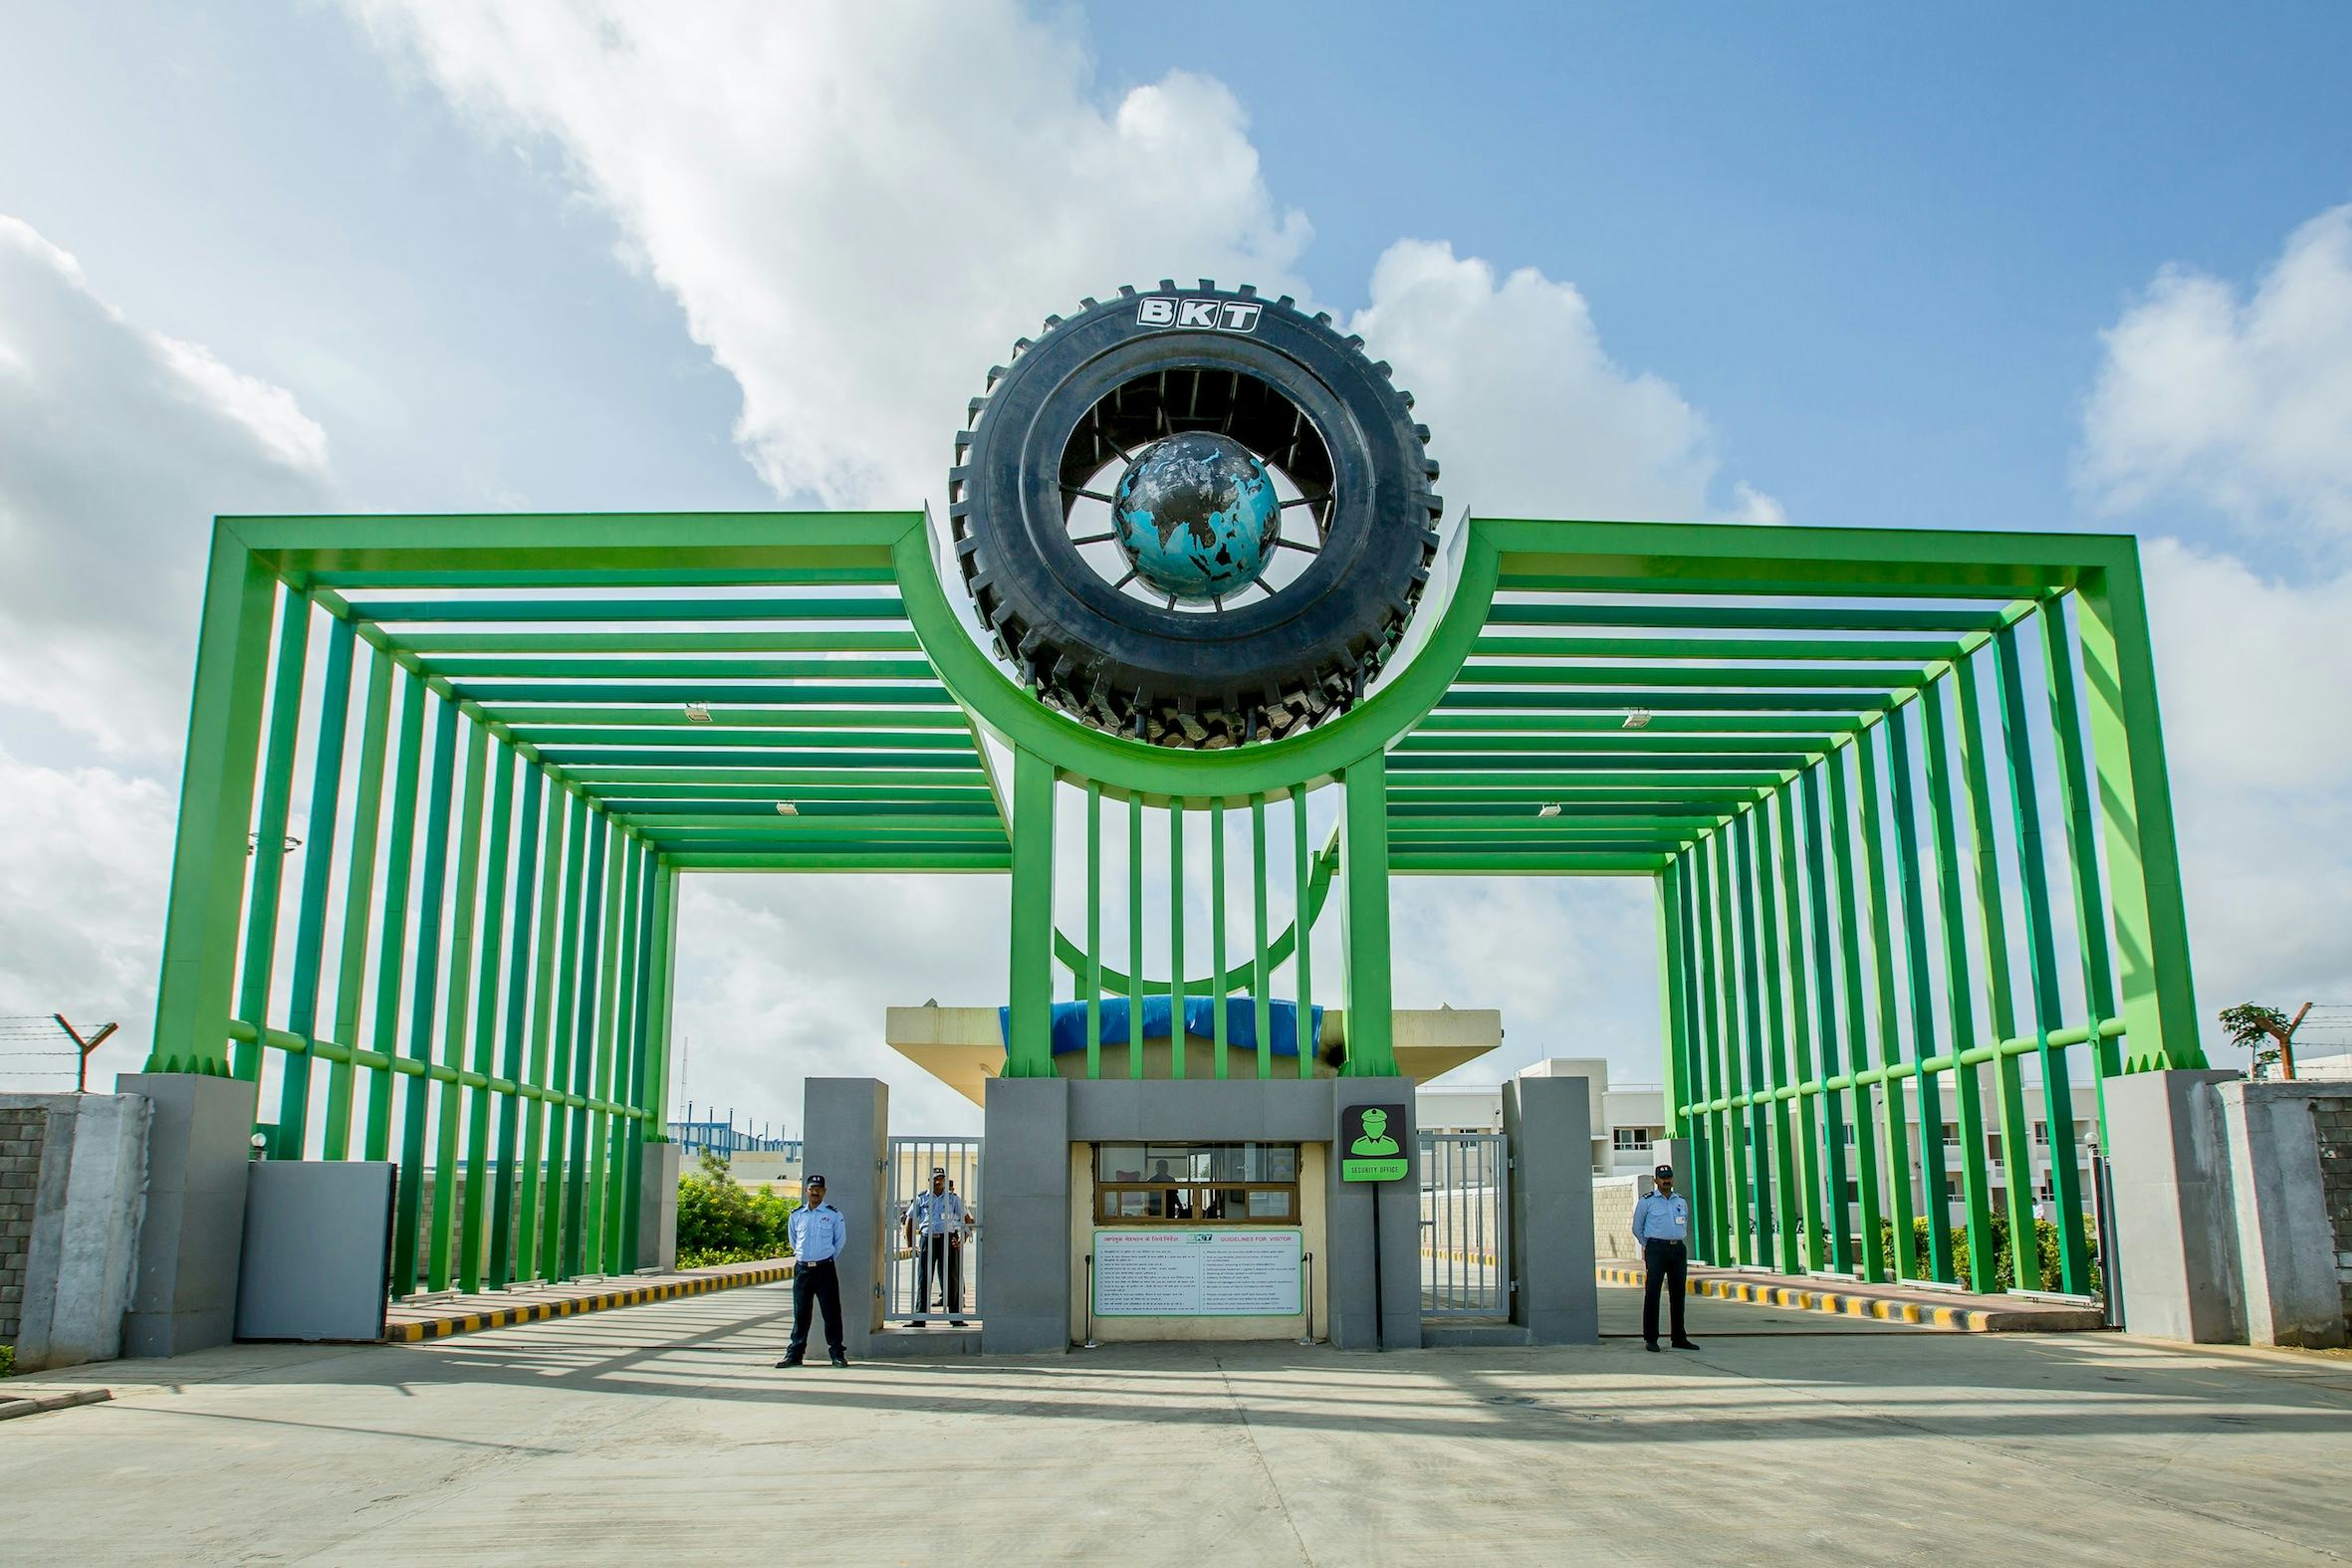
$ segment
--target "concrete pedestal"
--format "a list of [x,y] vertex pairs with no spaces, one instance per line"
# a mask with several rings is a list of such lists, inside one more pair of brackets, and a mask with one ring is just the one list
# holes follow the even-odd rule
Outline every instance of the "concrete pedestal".
[[2334,1143],[2322,1130],[2345,1121],[2352,1108],[2352,1082],[2236,1081],[2215,1085],[2238,1253],[2238,1295],[2245,1338],[2252,1344],[2320,1349],[2345,1346],[2348,1326],[2346,1278],[2352,1278],[2352,1227],[2340,1237],[2331,1208],[2322,1142]]
[[2114,1232],[2126,1325],[2132,1331],[2197,1342],[2227,1342],[2242,1337],[2242,1309],[2237,1299],[2235,1227],[2212,1086],[2233,1080],[2236,1074],[2210,1069],[2142,1072],[2110,1080],[2105,1088],[2115,1206]]
[[635,1267],[673,1269],[676,1261],[677,1194],[681,1168],[681,1146],[670,1142],[643,1144],[638,1217],[638,1250]]
[[986,1257],[979,1281],[983,1351],[992,1355],[1065,1351],[1070,1343],[1070,1095],[1073,1083],[1057,1078],[991,1079],[985,1091]]
[[1512,1320],[1526,1329],[1529,1343],[1597,1343],[1597,1286],[1591,1164],[1588,1152],[1589,1080],[1579,1077],[1530,1077],[1511,1080],[1503,1088],[1504,1128],[1513,1165],[1510,1175],[1512,1273],[1519,1286],[1512,1304]]
[[[890,1238],[886,1225],[887,1085],[872,1078],[813,1078],[806,1080],[804,1106],[804,1172],[826,1178],[826,1199],[845,1219],[846,1244],[836,1263],[842,1308],[844,1348],[852,1358],[863,1358],[882,1323],[881,1272],[884,1249]],[[822,1321],[812,1325],[812,1341],[822,1340]]]
[[0,1342],[13,1344],[20,1373],[112,1359],[119,1354],[124,1312],[129,1298],[142,1208],[150,1106],[136,1095],[61,1094],[0,1095],[0,1176],[16,1180],[0,1181]]
[[148,1145],[145,1215],[139,1236],[136,1278],[121,1331],[124,1356],[171,1356],[230,1342],[233,1337],[256,1095],[255,1084],[239,1079],[173,1073],[119,1075],[118,1090],[145,1098],[152,1106]]
[[[1343,1349],[1419,1349],[1422,1345],[1421,1294],[1420,1168],[1415,1083],[1411,1078],[1341,1077],[1332,1081],[1332,1106],[1326,1134],[1335,1151],[1327,1166],[1327,1258],[1318,1261],[1328,1272],[1329,1343]],[[1404,1180],[1378,1184],[1342,1182],[1338,1149],[1340,1119],[1347,1106],[1373,1103],[1403,1105],[1408,1126],[1390,1125],[1388,1131],[1411,1156]],[[1376,1215],[1380,1251],[1378,1311],[1375,1315],[1373,1240]]]

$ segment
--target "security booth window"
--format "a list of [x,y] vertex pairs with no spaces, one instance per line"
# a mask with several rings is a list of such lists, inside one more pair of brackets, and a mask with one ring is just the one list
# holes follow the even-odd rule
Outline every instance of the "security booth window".
[[1095,1146],[1096,1221],[1121,1225],[1165,1224],[1195,1226],[1228,1224],[1298,1225],[1300,1217],[1297,1185],[1298,1145],[1291,1144],[1231,1143],[1126,1143]]

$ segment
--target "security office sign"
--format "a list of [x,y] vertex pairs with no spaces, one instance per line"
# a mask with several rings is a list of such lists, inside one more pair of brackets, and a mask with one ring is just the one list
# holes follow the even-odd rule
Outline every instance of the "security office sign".
[[1340,1115],[1338,1142],[1342,1180],[1346,1182],[1379,1182],[1399,1180],[1407,1177],[1409,1161],[1402,1141],[1408,1129],[1405,1107],[1399,1103],[1345,1106]]

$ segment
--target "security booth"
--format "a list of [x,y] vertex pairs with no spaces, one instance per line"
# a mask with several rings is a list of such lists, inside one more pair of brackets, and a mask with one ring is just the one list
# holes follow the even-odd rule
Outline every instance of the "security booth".
[[[1696,1259],[1997,1287],[1991,1142],[2021,1170],[2036,1126],[2052,1141],[2054,1251],[2013,1248],[2016,1289],[2089,1290],[2066,1053],[2115,1074],[2202,1065],[2140,565],[2128,537],[1463,518],[1441,547],[1430,434],[1383,363],[1292,300],[1165,282],[1057,316],[988,375],[953,446],[945,511],[217,519],[204,601],[152,1053],[135,1087],[157,1105],[162,1190],[241,1195],[252,1128],[266,1160],[394,1162],[391,1294],[581,1277],[662,1263],[676,1165],[666,1102],[681,878],[781,871],[1005,877],[1004,990],[963,1022],[873,1006],[890,1039],[983,1102],[983,1347],[1039,1351],[1128,1334],[1278,1333],[1403,1345],[1472,1292],[1424,1288],[1424,1250],[1507,1271],[1502,1326],[1533,1339],[1590,1336],[1590,1217],[1569,1214],[1585,1111],[1564,1086],[1513,1085],[1504,1165],[1450,1161],[1461,1194],[1438,1202],[1410,1110],[1414,1082],[1493,1044],[1494,1024],[1395,1008],[1391,909],[1417,876],[1626,876],[1655,889],[1666,1136],[1688,1138]],[[226,1336],[240,1231],[225,1196],[201,1226],[147,1223],[131,1342],[165,1352]],[[811,1081],[806,1167],[869,1183],[872,1233],[892,1226],[886,1099],[869,1079]],[[1347,1180],[1363,1107],[1387,1105],[1404,1172]],[[2034,1230],[2030,1193],[2007,1186],[2009,1233]],[[1505,1209],[1506,1236],[1457,1222]],[[1920,1227],[1925,1253],[1878,1244]],[[1956,1129],[1913,1150],[1907,1127]]]

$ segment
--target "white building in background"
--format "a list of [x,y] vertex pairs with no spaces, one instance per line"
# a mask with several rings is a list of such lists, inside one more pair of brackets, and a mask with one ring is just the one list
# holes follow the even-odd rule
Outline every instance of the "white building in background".
[[[1591,1169],[1599,1177],[1646,1176],[1657,1162],[1666,1122],[1663,1087],[1655,1084],[1610,1085],[1606,1059],[1553,1057],[1522,1070],[1518,1077],[1581,1077],[1587,1081],[1591,1115]],[[1501,1131],[1501,1087],[1422,1087],[1416,1097],[1417,1121],[1424,1132]],[[2036,1203],[2051,1202],[2050,1146],[2037,1069],[2029,1057],[2023,1064],[2031,1182]],[[2091,1151],[2097,1135],[2097,1090],[2086,1074],[2077,1074],[2069,1083],[2078,1179],[2087,1196]],[[1984,1108],[1987,1169],[1995,1205],[2004,1202],[2007,1177],[1998,1122],[1998,1084],[1990,1068],[1979,1068]],[[1904,1093],[1914,1204],[1924,1203],[1916,1096]],[[1958,1126],[1948,1119],[1942,1126],[1948,1199],[1956,1203],[1962,1197]],[[1849,1166],[1847,1202],[1859,1202],[1858,1178]],[[1949,1075],[1939,1077],[1947,1113],[1952,1109]],[[1856,1145],[1862,1129],[1848,1125],[1845,1142]]]

